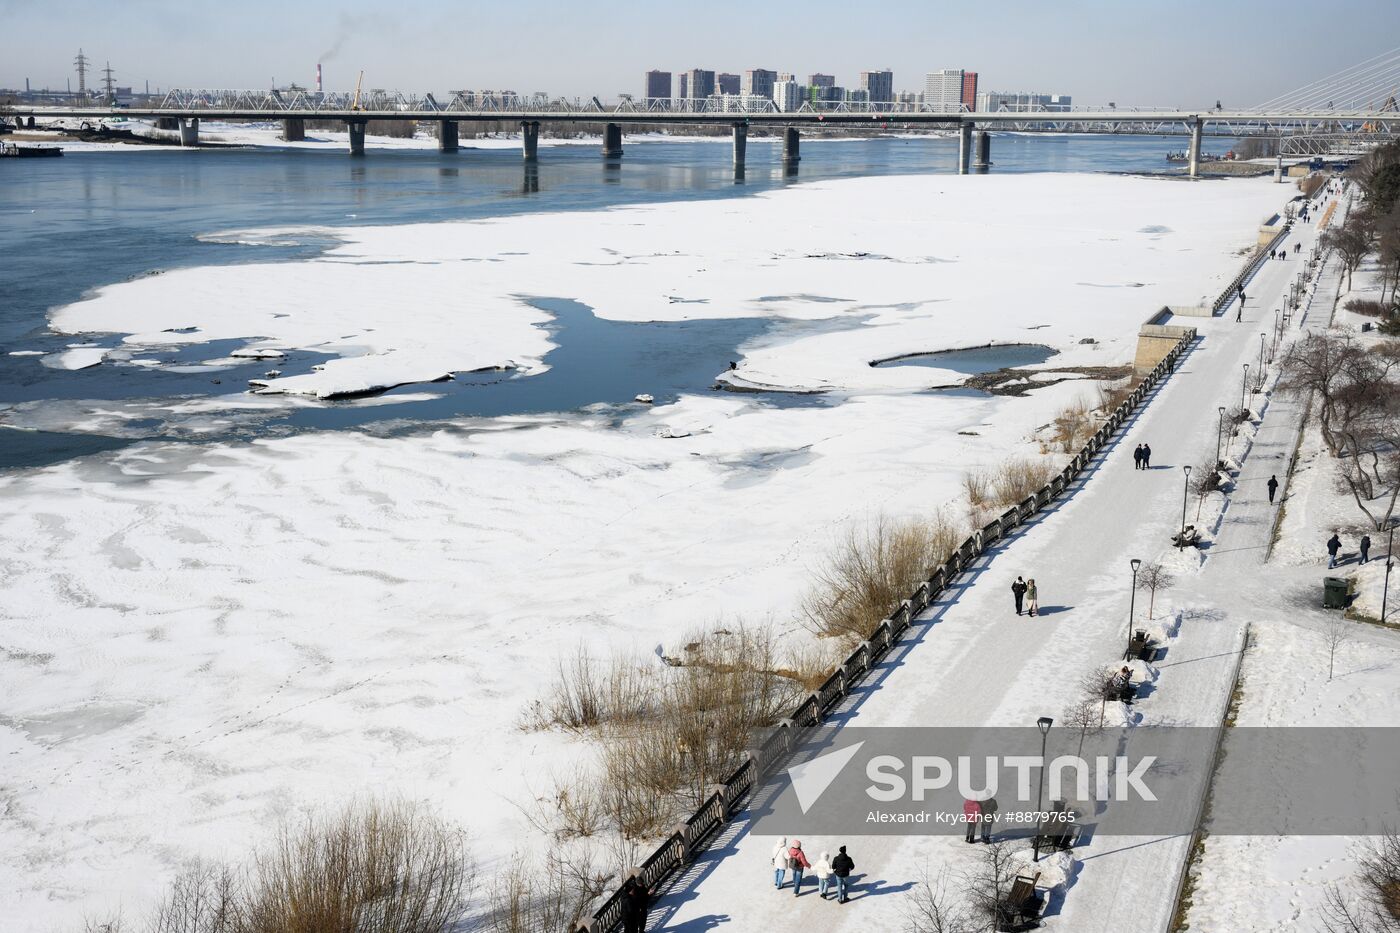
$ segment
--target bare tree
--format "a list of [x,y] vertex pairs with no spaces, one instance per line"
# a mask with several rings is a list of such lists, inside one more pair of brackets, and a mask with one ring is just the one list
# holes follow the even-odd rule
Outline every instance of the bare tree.
[[956,901],[949,893],[949,872],[947,868],[942,869],[936,876],[931,874],[928,866],[924,865],[920,870],[920,878],[905,895],[903,933],[976,933],[987,928],[975,926],[969,916],[966,906]]
[[1328,614],[1324,622],[1322,634],[1328,653],[1328,681],[1333,680],[1335,657],[1338,649],[1350,641],[1353,635],[1352,623],[1347,620],[1342,613]]
[[1014,844],[1006,839],[981,846],[975,866],[963,873],[964,884],[978,929],[997,929],[1008,905],[1008,899],[1017,874],[1017,863],[1014,857]]
[[1097,735],[1103,731],[1103,719],[1107,698],[1096,677],[1093,696],[1086,694],[1063,712],[1060,721],[1065,728],[1077,729],[1079,733],[1078,748],[1076,754],[1082,754],[1084,743],[1088,735]]
[[1142,567],[1137,577],[1137,586],[1139,590],[1146,590],[1149,594],[1149,620],[1153,619],[1153,610],[1155,603],[1155,597],[1157,592],[1171,587],[1175,582],[1175,577],[1159,563],[1151,563]]
[[1324,231],[1320,239],[1323,248],[1334,250],[1341,256],[1347,273],[1347,287],[1351,288],[1353,271],[1358,267],[1372,247],[1372,239],[1367,228],[1349,217],[1348,222],[1338,227]]

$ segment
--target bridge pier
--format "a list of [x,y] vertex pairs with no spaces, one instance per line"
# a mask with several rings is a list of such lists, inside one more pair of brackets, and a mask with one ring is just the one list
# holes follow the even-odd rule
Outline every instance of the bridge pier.
[[178,122],[181,147],[194,147],[198,145],[199,117],[189,118],[190,119],[181,118]]
[[459,126],[457,121],[451,120],[443,120],[438,123],[438,147],[440,152],[447,153],[457,152],[459,148]]
[[539,170],[537,162],[528,160],[524,162],[524,175],[521,192],[527,194],[539,192]]
[[784,132],[783,163],[790,165],[800,161],[800,133],[796,127],[787,127]]
[[34,116],[29,116],[27,119],[26,128],[30,129],[34,129],[36,127],[35,118]]
[[604,159],[621,158],[623,154],[622,141],[622,128],[620,124],[608,123],[604,128],[602,155]]
[[349,139],[349,155],[354,156],[365,156],[365,145],[366,125],[365,121],[347,121],[347,127]]
[[745,162],[748,127],[747,123],[734,123],[733,128],[733,164],[737,167],[743,166]]
[[283,120],[283,130],[281,138],[285,141],[305,141],[305,119],[297,118]]
[[984,130],[977,133],[974,167],[979,173],[986,173],[991,165],[990,158],[990,133]]
[[1191,136],[1188,157],[1189,166],[1188,171],[1190,177],[1198,177],[1203,133],[1203,120],[1199,117],[1195,117],[1191,124]]
[[960,133],[959,138],[958,174],[968,174],[971,160],[973,124],[969,122],[962,122],[959,126]]
[[525,121],[521,123],[523,156],[527,162],[535,162],[538,157],[538,147],[539,121]]

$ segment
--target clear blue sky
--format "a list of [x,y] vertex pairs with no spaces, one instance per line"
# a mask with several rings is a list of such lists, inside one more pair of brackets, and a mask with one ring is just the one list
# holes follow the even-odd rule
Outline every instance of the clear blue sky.
[[854,85],[860,70],[892,68],[897,89],[921,90],[925,71],[945,67],[977,70],[984,90],[1025,90],[1073,95],[1077,102],[1176,106],[1249,105],[1288,91],[1400,44],[1400,0],[1342,0],[1321,4],[1299,0],[1247,3],[1236,0],[1145,2],[1138,0],[997,0],[993,2],[773,0],[542,2],[538,0],[357,2],[233,0],[0,0],[0,86],[62,88],[74,74],[71,62],[80,45],[99,67],[109,60],[121,85],[264,88],[271,82],[309,84],[318,59],[325,64],[327,89],[349,89],[363,67],[366,87],[438,92],[460,88],[489,88],[568,95],[641,93],[644,70],[703,68],[738,73],[747,68],[834,73],[842,85]]

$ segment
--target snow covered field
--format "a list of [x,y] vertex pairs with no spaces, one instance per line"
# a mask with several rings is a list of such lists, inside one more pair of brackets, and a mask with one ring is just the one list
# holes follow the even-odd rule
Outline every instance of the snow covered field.
[[539,373],[550,337],[522,295],[573,298],[616,320],[775,317],[785,322],[742,351],[734,380],[790,389],[838,388],[834,407],[771,408],[757,395],[692,395],[671,406],[475,421],[390,439],[336,431],[241,445],[144,443],[117,453],[4,476],[0,611],[7,621],[0,667],[0,754],[4,754],[0,910],[29,926],[68,923],[121,906],[139,916],[183,863],[198,855],[239,858],[279,815],[376,791],[421,798],[469,827],[483,865],[540,841],[515,807],[586,746],[562,736],[516,730],[523,708],[546,688],[559,658],[583,645],[652,648],[716,619],[770,620],[795,639],[790,607],[839,530],[874,515],[926,512],[957,497],[962,469],[1015,451],[1081,388],[1068,381],[1016,399],[916,392],[962,377],[924,366],[870,368],[876,358],[989,343],[1041,343],[1060,351],[1047,366],[1115,365],[1130,361],[1137,327],[1156,307],[1199,303],[1232,276],[1259,223],[1291,192],[1258,179],[1205,183],[1107,176],[900,176],[811,184],[748,198],[442,224],[336,230],[340,244],[315,261],[181,270],[109,287],[52,315],[56,330],[125,333],[131,349],[235,336],[249,348],[316,348],[334,356],[320,372],[272,381],[288,392],[319,396],[509,363]]

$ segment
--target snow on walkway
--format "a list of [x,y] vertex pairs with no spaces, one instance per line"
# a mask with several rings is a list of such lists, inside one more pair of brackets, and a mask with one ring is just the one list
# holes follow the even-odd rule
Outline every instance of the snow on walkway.
[[[905,642],[884,661],[882,673],[852,696],[836,721],[865,726],[1024,726],[1045,714],[1056,718],[1074,701],[1080,672],[1119,658],[1126,633],[1132,556],[1151,561],[1170,548],[1169,539],[1181,522],[1182,465],[1198,463],[1214,451],[1217,406],[1225,403],[1244,362],[1257,352],[1258,336],[1298,267],[1298,260],[1265,263],[1252,282],[1242,324],[1230,315],[1200,321],[1202,339],[1071,488],[1069,495],[979,560],[972,574],[923,615]],[[773,837],[749,835],[744,814],[658,902],[651,928],[672,931],[706,930],[734,921],[736,929],[895,929],[900,923],[903,898],[883,896],[911,889],[922,866],[960,868],[966,861],[965,843],[950,837],[868,837],[803,840],[811,854],[847,845],[859,868],[851,903],[839,908],[813,897],[794,899],[790,891],[774,892],[767,864]],[[1165,929],[1170,922],[1179,870],[1189,846],[1189,837],[1103,837],[1075,851],[1082,864],[1062,903],[1052,897],[1047,927],[1086,933],[1120,931],[1129,916],[1135,930]],[[1207,725],[1218,723],[1226,705],[1249,606],[1192,578],[1180,583],[1183,620],[1178,636],[1169,640],[1154,691],[1134,708],[1148,724]],[[1044,616],[1032,620],[1014,615],[1008,586],[1018,573],[1038,579]],[[1220,551],[1256,545],[1255,526],[1240,520],[1221,530]],[[1143,442],[1153,445],[1155,463],[1146,473],[1132,470],[1131,449]],[[1306,227],[1287,240],[1310,246],[1314,232]]]

